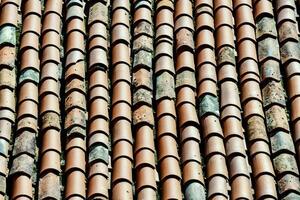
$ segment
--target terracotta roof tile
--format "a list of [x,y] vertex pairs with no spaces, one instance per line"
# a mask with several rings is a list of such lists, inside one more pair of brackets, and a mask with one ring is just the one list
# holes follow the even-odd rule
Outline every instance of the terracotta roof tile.
[[299,42],[299,1],[289,0],[233,0],[214,1],[210,0],[151,0],[117,1],[47,0],[0,0],[0,199],[210,199],[284,199],[300,199],[299,167],[300,142],[300,111],[299,65],[300,61]]

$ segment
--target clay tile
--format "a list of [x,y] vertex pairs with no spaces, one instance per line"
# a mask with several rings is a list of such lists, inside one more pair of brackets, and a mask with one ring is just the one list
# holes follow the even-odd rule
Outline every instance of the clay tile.
[[154,125],[154,121],[153,112],[152,108],[147,105],[143,105],[138,108],[134,110],[133,115],[133,123],[134,125],[145,124],[143,123],[148,124],[153,126]]
[[127,11],[124,9],[118,9],[113,12],[113,13],[111,25],[112,28],[118,24],[121,24],[129,28],[130,26],[129,19],[129,15],[128,11]]
[[90,26],[93,23],[97,22],[104,23],[106,25],[108,21],[108,7],[104,4],[101,2],[96,2],[98,3],[94,3],[89,9],[88,25]]
[[[89,80],[89,88],[90,90],[95,87],[101,87],[108,88],[108,85],[107,80],[108,80],[107,76],[107,72],[99,70],[98,70],[96,71],[95,71],[90,75]],[[127,67],[128,69],[128,66]]]
[[4,67],[13,68],[15,65],[16,50],[15,47],[5,46],[1,47],[0,48],[0,65]]
[[7,24],[15,26],[17,26],[17,22],[18,16],[17,18],[18,12],[18,6],[15,4],[9,3],[3,4],[6,2],[3,2],[2,4],[1,13],[0,17],[1,15],[0,25],[3,26]]
[[149,8],[145,7],[141,7],[137,9],[136,9],[134,13],[133,27],[134,26],[135,26],[139,23],[143,21],[148,21],[146,22],[150,23],[152,22],[151,11]]
[[12,123],[6,120],[1,119],[0,122],[0,126],[2,127],[2,131],[0,133],[0,137],[2,140],[2,138],[8,141],[10,140],[12,128]]
[[286,191],[298,191],[300,187],[299,184],[299,178],[296,176],[289,174],[284,175],[278,182],[279,192],[279,194],[283,194]]
[[38,92],[37,87],[34,83],[30,82],[25,83],[27,84],[22,85],[22,87],[20,88],[22,88],[19,92],[19,97],[18,102],[20,103],[27,100],[30,100],[35,102],[38,103]]
[[68,56],[66,58],[65,67],[67,68],[71,65],[84,60],[84,55],[81,51],[75,50],[77,51],[73,51],[69,52]]
[[216,45],[217,50],[220,50],[222,47],[227,46],[234,48],[234,34],[232,34],[232,28],[228,26],[220,26],[216,31],[216,36],[217,34],[216,41]]
[[196,111],[194,106],[191,104],[184,104],[178,108],[178,114],[180,127],[182,127],[186,125],[188,123],[195,123],[193,124],[197,125],[199,124]]
[[207,169],[207,177],[212,177],[213,175],[217,175],[221,176],[228,177],[228,174],[227,170],[226,165],[223,165],[224,162],[226,162],[226,160],[224,156],[219,154],[217,154],[213,156],[207,161],[207,166],[211,166]]
[[59,106],[59,100],[57,96],[52,94],[50,94],[45,96],[41,99],[40,110],[40,115],[42,115],[46,113],[47,112],[51,112],[49,111],[56,112],[57,114],[61,113],[58,111],[60,111]]
[[77,62],[76,64],[72,65],[68,68],[66,69],[65,74],[65,81],[67,82],[72,79],[78,79],[83,80],[85,76],[85,63],[83,62]]
[[68,23],[66,28],[66,32],[67,34],[68,35],[73,32],[76,31],[74,32],[78,32],[84,35],[85,35],[85,28],[83,23],[81,19],[76,18],[74,19],[69,22]]
[[126,103],[131,104],[131,90],[130,85],[124,82],[117,82],[113,87],[113,92],[112,105],[113,105],[119,102],[128,102]]
[[124,181],[122,181],[113,186],[112,191],[112,198],[119,199],[125,198],[128,199],[132,198],[133,195],[132,190],[132,184],[128,182]]
[[176,121],[172,116],[169,116],[168,115],[161,117],[158,121],[158,126],[157,131],[158,137],[161,137],[165,135],[170,135],[174,137],[175,138],[177,138]]
[[97,118],[93,120],[89,123],[89,134],[90,136],[94,134],[99,132],[100,133],[106,134],[108,136],[109,132],[108,128],[109,129],[108,125],[109,125],[107,120],[102,118]]
[[42,34],[43,34],[48,31],[56,31],[59,35],[61,28],[61,23],[57,23],[61,21],[61,20],[60,16],[55,13],[50,13],[44,16],[44,17],[42,29]]
[[155,40],[158,41],[165,38],[171,40],[173,40],[173,27],[167,25],[163,25],[156,28]]
[[213,0],[196,0],[195,3],[195,8],[202,7],[206,7],[207,6],[212,8],[213,2]]
[[135,148],[134,150],[136,154],[138,151],[147,150],[147,149],[152,151],[154,154],[155,144],[154,146],[154,141],[153,128],[149,126],[145,125],[146,126],[137,127],[136,133],[135,144]]
[[192,2],[189,0],[180,0],[176,2],[175,9],[175,20],[182,16],[182,15],[186,15],[191,17],[192,19],[193,15]]
[[233,24],[232,11],[225,7],[220,7],[216,13],[215,14],[215,29],[217,29],[221,27],[222,26],[230,26],[228,27],[233,28]]
[[37,118],[38,116],[37,104],[35,102],[29,101],[23,101],[23,102],[19,104],[18,109],[18,119],[20,119],[27,116],[30,117]]
[[226,1],[218,1],[214,2],[214,7],[215,13],[219,8],[223,8],[224,7],[230,10],[232,10],[233,4],[232,6],[232,1],[228,0],[224,0]]
[[[19,175],[21,176],[16,176],[13,178],[14,186],[12,189],[12,193],[11,198],[14,199],[21,198],[25,200],[33,199],[32,198],[32,181],[30,177],[23,175]],[[25,186],[27,187],[24,187]]]
[[92,37],[89,42],[89,47],[88,47],[90,51],[95,48],[99,48],[103,49],[107,51],[108,49],[107,44],[107,40],[105,38],[101,37]]
[[104,177],[100,175],[96,175],[98,176],[94,176],[89,180],[88,185],[88,191],[87,193],[88,199],[97,199],[98,194],[100,199],[104,197],[108,199],[108,184],[107,178]]
[[67,151],[66,156],[66,161],[65,172],[68,173],[72,170],[79,170],[83,172],[84,172],[85,168],[85,153],[82,149],[73,147],[75,148],[73,148]]
[[300,104],[300,98],[298,97],[294,99],[291,103],[291,121],[293,122],[297,120],[299,120],[300,116],[299,110],[297,109]]
[[226,155],[225,151],[223,138],[216,136],[210,136],[212,137],[208,137],[206,141],[206,145],[205,154],[207,158],[214,156],[214,154],[220,154],[224,156]]
[[250,59],[257,60],[257,52],[252,50],[256,48],[256,47],[255,43],[249,40],[244,40],[238,44],[238,53],[239,51],[238,58],[238,62],[241,62],[245,60],[246,59]]
[[130,69],[127,64],[121,63],[117,65],[113,68],[112,73],[113,74],[112,77],[112,84],[114,84],[119,81],[125,81],[129,83],[127,84],[131,84]]
[[[83,41],[84,41],[84,35],[81,33],[77,31],[74,31],[70,33],[69,34],[67,38],[67,46],[66,50],[65,50],[67,54],[71,51],[75,50],[84,51],[85,47],[84,45],[85,45]],[[75,40],[80,42],[74,42],[72,41],[76,41]]]
[[119,102],[119,103],[114,105],[112,108],[112,121],[116,121],[115,120],[123,118],[124,119],[128,119],[126,120],[131,121],[132,117],[131,112],[131,106],[126,102]]
[[40,18],[41,16],[41,10],[42,12],[41,6],[41,2],[38,0],[29,0],[25,2],[23,2],[25,3],[21,5],[24,6],[22,10],[24,10],[23,16],[26,17],[26,16],[34,14],[39,16]]
[[45,5],[44,16],[49,13],[54,12],[61,16],[62,18],[62,11],[63,3],[59,0],[55,0],[53,1],[46,1]]
[[242,138],[244,137],[243,130],[242,125],[241,127],[240,119],[239,119],[232,117],[227,117],[229,118],[225,118],[225,119],[222,124],[223,124],[224,130],[224,135],[225,139],[227,139],[231,137],[238,137]]
[[16,105],[15,98],[14,94],[15,95],[10,89],[5,88],[1,90],[0,91],[0,109],[8,109],[12,111],[13,112],[15,112],[15,107]]
[[20,69],[21,71],[25,69],[26,68],[33,68],[37,70],[39,70],[39,68],[40,64],[39,59],[34,59],[39,57],[39,52],[33,49],[29,49],[25,51],[24,51],[21,57],[20,63],[21,63]]
[[169,156],[170,157],[165,157],[160,163],[160,172],[161,181],[164,182],[168,179],[173,178],[179,179],[181,178],[181,174],[179,165],[178,160],[173,157]]
[[209,63],[215,66],[216,66],[216,62],[215,53],[213,49],[207,48],[203,48],[205,49],[201,49],[197,55],[197,67],[198,67],[203,64],[205,63]]
[[236,10],[235,17],[235,24],[237,29],[242,25],[247,24],[252,26],[255,27],[255,25],[252,12],[252,8],[248,6],[241,6]]
[[287,119],[286,112],[285,114],[285,109],[277,105],[275,105],[266,111],[266,120],[268,131],[271,132],[278,130],[283,130],[288,132],[289,130],[289,125]]
[[115,66],[115,65],[120,63],[124,63],[128,65],[130,65],[130,48],[125,44],[119,43],[121,44],[116,44],[112,49],[112,65]]
[[189,103],[195,105],[195,94],[194,90],[188,87],[184,87],[184,88],[178,90],[177,95],[176,103],[176,107],[182,106],[180,105],[184,103]]
[[155,64],[155,73],[157,73],[161,72],[166,71],[171,74],[173,75],[175,74],[174,63],[173,59],[171,57],[167,56],[161,56],[157,58]]
[[181,147],[182,149],[181,156],[181,160],[183,164],[185,164],[189,162],[199,162],[200,164],[201,160],[200,155],[200,151],[199,146],[197,141],[193,140],[186,140],[184,144],[183,143]]
[[106,50],[105,50],[101,48],[93,48],[89,53],[89,68],[91,68],[99,66],[103,68],[104,70],[107,69],[108,65],[107,54]]
[[143,169],[141,168],[145,168],[149,167],[153,169],[155,168],[155,159],[153,151],[152,151],[148,149],[144,149],[136,153],[135,158],[135,168],[137,171]]
[[173,14],[173,12],[171,10],[167,9],[163,9],[159,11],[157,11],[156,20],[156,28],[157,28],[162,25],[167,25],[173,27],[174,27]]
[[41,48],[43,49],[48,46],[54,46],[58,48],[60,48],[61,40],[60,36],[57,32],[53,31],[49,31],[49,32],[44,33],[42,37],[42,44]]
[[253,195],[251,189],[251,183],[248,177],[244,176],[238,176],[240,177],[236,177],[236,179],[232,182],[231,186],[232,190],[231,197],[233,199],[252,199],[253,197]]
[[196,39],[196,49],[199,50],[203,48],[207,48],[208,47],[214,49],[215,45],[215,42],[213,32],[209,30],[205,29],[201,31],[197,34]]
[[[275,199],[277,198],[276,183],[273,177],[266,174],[261,176],[256,179],[256,188],[255,186],[256,196],[258,198],[264,198],[271,197]],[[269,187],[266,187],[267,186]]]
[[293,8],[285,8],[279,11],[276,12],[278,12],[277,19],[277,24],[280,25],[284,22],[289,21],[295,23],[296,23],[297,20],[296,19],[295,12]]
[[157,43],[156,48],[155,57],[157,58],[159,56],[164,56],[162,55],[168,56],[172,58],[173,56],[173,45],[167,42],[162,42],[158,44]]
[[47,171],[54,171],[58,173],[60,173],[60,164],[61,166],[60,159],[60,154],[58,152],[52,151],[48,151],[43,154],[41,162],[40,171],[41,174],[46,172]]
[[210,80],[214,82],[217,82],[216,71],[216,69],[214,65],[208,64],[203,64],[198,71],[197,75],[199,76],[197,77],[199,82],[205,81],[206,80]]
[[62,152],[61,151],[61,143],[60,138],[61,136],[59,131],[58,130],[50,129],[48,130],[46,130],[43,134],[43,140],[41,148],[41,154],[42,154],[48,151],[54,151],[58,153]]
[[192,32],[194,32],[194,23],[193,19],[189,16],[183,15],[185,16],[182,16],[175,21],[175,32],[176,34],[179,30],[183,29],[187,29]]
[[60,62],[60,50],[57,48],[53,46],[48,46],[48,47],[44,49],[42,53],[42,57],[41,64],[43,65],[47,62],[51,62],[51,61],[57,64],[61,63]]
[[194,46],[193,33],[188,30],[184,29],[180,29],[176,34],[176,48],[177,52],[179,51],[183,51],[189,49],[191,51],[195,50],[194,49]]
[[[156,189],[155,174],[155,170],[149,167],[144,167],[138,170],[137,171],[137,184],[136,186],[137,192],[141,192],[144,188],[149,188],[149,187],[155,190]],[[150,195],[149,192],[148,195]],[[152,194],[153,196],[153,193]],[[154,194],[155,196],[155,193]]]
[[163,116],[164,115],[170,115],[174,117],[175,119],[176,115],[175,106],[173,101],[171,100],[166,100],[158,102],[156,111],[157,115],[157,118],[159,118]]
[[38,198],[41,199],[49,199],[47,198],[59,199],[61,198],[60,185],[60,177],[54,173],[49,173],[39,179],[39,189],[38,194],[39,194]]
[[208,195],[207,193],[208,198],[215,198],[220,200],[224,200],[228,199],[228,184],[226,178],[220,176],[216,176],[212,178],[211,178],[208,183]]
[[[109,139],[107,135],[102,133],[94,133],[93,135],[89,137],[89,140],[88,145],[90,149],[90,153],[94,153],[92,151],[98,148],[99,149],[101,149],[101,151],[104,151],[104,149],[108,149],[109,147]],[[89,159],[89,163],[95,161],[95,157],[94,160]],[[104,157],[102,154],[101,157],[102,159],[106,162],[107,160],[103,158],[102,157]],[[95,152],[100,152],[96,150]]]
[[131,174],[132,168],[132,164],[131,160],[130,160],[126,158],[122,158],[122,157],[114,161],[113,168],[114,170],[113,171],[112,178],[112,182],[115,183],[118,181],[125,181],[131,183],[132,179],[132,172]]
[[59,86],[56,80],[52,79],[44,79],[44,81],[40,83],[40,88],[39,92],[40,98],[48,93],[48,94],[51,93],[58,96],[58,98],[60,94],[59,90]]
[[[90,38],[97,37],[97,36],[102,37],[105,39],[107,38],[107,30],[105,25],[101,23],[95,23],[93,24],[89,27],[88,34]],[[74,21],[73,19],[72,21]]]
[[133,46],[132,48],[134,52],[141,51],[139,50],[144,50],[152,52],[153,50],[153,40],[152,38],[145,35],[140,35],[139,37],[135,38],[135,40],[133,42]]
[[75,91],[73,91],[69,93],[67,97],[66,95],[65,102],[65,109],[67,113],[70,109],[76,108],[76,107],[83,110],[86,110],[86,105],[85,94],[84,94],[81,92]]
[[66,182],[65,197],[66,199],[75,198],[76,196],[80,197],[84,199],[85,197],[85,178],[85,174],[80,171],[72,171],[66,178]]
[[241,90],[243,91],[241,96],[241,100],[243,104],[244,103],[249,100],[251,99],[255,99],[259,101],[261,101],[262,98],[261,95],[260,87],[258,83],[252,81],[248,81],[243,84]]
[[51,62],[47,62],[49,63],[45,63],[42,67],[41,76],[41,82],[42,82],[47,79],[54,79],[54,80],[58,81],[59,75],[59,67],[61,67],[56,64]]
[[269,145],[266,141],[258,140],[256,141],[251,145],[249,150],[250,150],[251,157],[253,157],[257,154],[262,153],[269,155],[270,155],[270,152]]
[[226,149],[227,157],[233,159],[234,156],[240,156],[244,157],[245,155],[245,148],[244,143],[242,139],[238,137],[232,137],[228,139],[226,143]]
[[170,178],[164,181],[164,182],[162,186],[162,198],[165,199],[181,199],[182,197],[181,188],[180,179],[179,181],[177,177],[173,177],[175,178]]
[[223,138],[223,133],[219,119],[215,116],[213,115],[209,115],[203,119],[201,124],[203,129],[204,138],[214,135],[218,136],[222,138]]
[[261,1],[256,1],[254,4],[255,9],[254,10],[254,15],[256,20],[260,20],[258,19],[264,16],[269,16],[273,17],[273,11],[272,2],[268,0],[259,0]]
[[251,8],[252,6],[252,1],[250,0],[238,0],[233,2],[234,9],[237,9],[241,6],[247,6]]
[[85,112],[81,110],[76,108],[77,109],[73,108],[67,115],[65,121],[65,129],[69,129],[73,127],[74,126],[79,126],[83,128],[85,128],[86,123],[85,118]]
[[269,174],[270,176],[274,177],[275,173],[274,172],[273,166],[271,161],[269,155],[262,153],[258,153],[260,154],[256,154],[252,159],[252,167],[254,175],[256,178],[256,179],[261,175],[265,174]]
[[247,24],[246,24],[242,26],[237,30],[236,36],[237,34],[237,42],[239,43],[243,40],[247,40],[245,39],[252,40],[254,42],[256,42],[255,29],[251,26]]
[[[25,34],[32,33],[37,35],[35,36],[40,36],[41,28],[41,20],[39,16],[35,15],[30,15],[28,16],[27,16],[23,22],[23,26],[24,28],[22,30],[22,36],[24,36]],[[37,39],[38,41],[38,38]]]
[[161,137],[158,142],[159,147],[159,151],[158,160],[161,161],[167,158],[168,157],[172,157],[179,160],[177,149],[177,144],[175,138],[171,137],[165,136],[163,137]]
[[241,108],[239,95],[239,91],[237,86],[235,83],[228,81],[221,84],[221,109],[225,108],[226,106],[231,105],[235,106],[239,108]]
[[104,109],[108,107],[107,102],[107,101],[103,99],[95,99],[91,104],[90,113],[89,117],[91,121],[94,118],[98,117],[102,117],[106,119],[108,119],[109,115],[108,113],[108,109]]
[[168,9],[172,11],[174,10],[174,2],[171,0],[172,1],[168,0],[160,0],[162,1],[158,1],[157,4],[157,11],[159,11],[168,10]]
[[112,10],[115,11],[121,9],[121,10],[123,9],[129,12],[130,12],[130,1],[115,1],[114,3],[113,1]]
[[89,93],[90,97],[89,95],[89,102],[92,102],[94,99],[101,98],[107,101],[109,101],[109,98],[107,88],[106,88],[102,86],[98,86],[93,88],[92,88]]
[[113,135],[112,140],[113,144],[119,141],[123,140],[127,141],[132,144],[133,142],[131,127],[131,123],[129,121],[125,120],[117,120],[113,125],[112,129]]

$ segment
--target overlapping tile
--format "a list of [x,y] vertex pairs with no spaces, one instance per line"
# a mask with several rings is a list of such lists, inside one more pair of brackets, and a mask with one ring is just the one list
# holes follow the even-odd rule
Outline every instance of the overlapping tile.
[[133,64],[132,86],[133,84],[133,123],[135,139],[134,157],[135,159],[135,176],[136,178],[135,191],[137,199],[156,199],[157,186],[156,183],[157,178],[156,165],[154,135],[154,118],[152,106],[153,96],[152,65],[152,61],[154,52],[153,45],[153,34],[154,36],[152,15],[153,11],[153,0],[147,1],[137,0],[133,2],[134,13],[133,16]]
[[129,17],[131,12],[129,0],[124,1],[117,0],[112,2],[112,20],[111,25],[112,39],[111,37],[112,45],[111,65],[112,77],[112,114],[111,118],[112,134],[112,199],[133,199],[133,176],[132,172],[133,164],[133,140],[131,123],[132,125],[132,107],[131,109],[132,102],[131,98],[132,94],[131,87],[131,45],[130,34],[131,30],[130,25],[130,19]]
[[182,199],[181,186],[181,178],[180,161],[177,148],[177,140],[176,113],[175,102],[174,100],[176,96],[175,91],[175,75],[173,51],[173,41],[174,37],[173,33],[174,27],[174,23],[173,19],[174,15],[174,2],[170,0],[161,0],[156,2],[156,12],[155,10],[156,19],[155,28],[156,32],[155,45],[155,79],[156,93],[155,91],[156,109],[157,135],[157,144],[159,172],[160,176],[161,191],[160,195],[162,199]]
[[[274,18],[272,2],[266,0],[258,0],[254,2],[254,14],[257,28],[256,33],[256,38],[258,42],[258,53],[259,63],[261,67],[263,104],[266,113],[266,123],[270,138],[272,155],[279,195],[280,198],[284,199],[291,195],[298,196],[299,190],[299,173],[295,155],[295,150],[290,132],[290,128],[288,122],[288,117],[286,111],[286,106],[285,93],[282,82],[280,70],[281,66],[280,57],[279,46],[277,35],[276,24]],[[278,1],[277,5],[284,2]],[[282,37],[278,40],[282,41]],[[281,59],[282,62],[285,63],[283,59]]]
[[221,111],[221,120],[224,132],[227,161],[229,166],[229,170],[231,190],[231,199],[253,199],[252,188],[250,174],[250,167],[248,164],[245,143],[244,133],[241,121],[241,106],[238,87],[237,83],[238,79],[236,69],[236,60],[235,56],[236,54],[234,41],[233,18],[233,8],[232,1],[215,1],[214,4],[216,41],[216,49],[218,72],[218,82],[220,86],[220,97],[221,101],[220,105]]
[[[61,29],[55,30],[56,26],[50,26],[51,24],[46,22],[46,20],[52,20],[61,19],[56,23],[61,23],[63,1],[59,0],[48,0],[45,4],[45,10],[43,16],[43,23],[42,30],[48,30],[42,32],[41,54],[42,58],[39,93],[40,107],[40,112],[39,116],[40,120],[40,125],[41,145],[39,157],[40,157],[39,177],[38,196],[39,199],[61,199],[61,153],[61,126],[60,97],[61,77],[59,75],[61,71],[61,60],[59,56],[55,59],[51,59],[47,54],[50,50],[54,54],[60,55],[61,45],[60,39]],[[31,91],[31,88],[27,88],[27,91]],[[51,73],[48,73],[50,69],[51,67]],[[23,97],[28,99],[28,96]]]
[[176,85],[175,83],[176,91],[176,108],[178,119],[178,125],[180,138],[181,158],[182,171],[184,192],[185,198],[190,199],[198,198],[201,199],[206,199],[206,194],[202,168],[202,163],[199,142],[200,144],[200,135],[199,130],[200,126],[195,107],[196,106],[195,99],[196,82],[195,73],[195,65],[193,56],[194,52],[194,42],[193,37],[194,33],[192,1],[188,0],[178,0],[175,4],[175,14],[174,19],[175,27],[175,39],[176,43],[175,47],[176,65]]
[[[19,77],[18,81],[19,93],[16,131],[14,135],[15,137],[12,155],[12,162],[10,170],[11,188],[11,199],[18,199],[22,198],[33,199],[36,194],[35,187],[37,182],[36,177],[37,175],[35,170],[37,163],[37,159],[36,138],[38,134],[38,105],[39,101],[38,96],[39,74],[39,45],[39,41],[41,29],[41,2],[37,0],[22,1],[22,19],[23,17],[22,31],[20,39],[20,54],[21,60],[19,72]],[[36,68],[33,67],[25,61],[29,59],[32,60],[38,64]],[[30,53],[30,57],[24,58]]]
[[272,198],[277,199],[275,176],[269,149],[270,145],[266,127],[263,107],[262,102],[262,96],[260,86],[260,76],[256,51],[255,25],[252,10],[252,1],[233,1],[235,20],[235,28],[237,43],[238,62],[241,93],[241,102],[242,104],[244,121],[248,140],[248,146],[253,175],[254,181],[253,179],[256,199]]
[[10,146],[12,142],[12,136],[14,128],[15,123],[16,109],[16,75],[17,41],[17,30],[18,24],[17,20],[18,16],[19,2],[11,1],[1,1],[0,6],[1,11],[0,14],[0,82],[0,94],[0,127],[1,131],[0,136],[0,144],[1,142],[0,155],[0,199],[5,199],[7,196],[7,176],[9,171],[8,167],[8,163],[10,159]]
[[[88,166],[89,170],[87,176],[88,180],[87,193],[87,199],[109,199],[109,165],[110,161],[109,148],[110,147],[109,140],[109,113],[108,78],[108,49],[107,45],[108,41],[107,35],[108,21],[108,8],[109,4],[107,2],[97,1],[89,1],[88,32],[88,44],[89,64],[88,68],[89,74],[89,110],[88,153]],[[101,29],[94,29],[98,26]]]
[[197,61],[196,66],[197,76],[197,96],[198,102],[197,104],[199,112],[199,119],[201,120],[202,132],[205,149],[206,171],[207,193],[207,199],[229,199],[228,192],[229,187],[228,178],[228,172],[226,162],[226,156],[223,131],[219,119],[220,116],[219,111],[219,103],[217,91],[217,82],[214,35],[214,21],[213,2],[212,0],[206,1],[199,0],[195,2],[195,9],[196,17],[195,15],[196,27],[195,33],[196,43],[196,54],[195,56]]
[[[65,81],[64,108],[65,115],[64,122],[64,136],[66,141],[65,148],[65,165],[64,174],[65,182],[64,199],[70,199],[75,198],[82,199],[86,199],[86,123],[87,113],[86,104],[85,71],[85,32],[84,19],[85,21],[84,11],[85,3],[79,0],[70,0],[63,3],[66,10],[65,24],[67,32],[65,38],[66,45],[65,50],[64,83]],[[74,72],[75,71],[80,72],[79,75]],[[69,70],[75,70],[73,71],[69,73]]]

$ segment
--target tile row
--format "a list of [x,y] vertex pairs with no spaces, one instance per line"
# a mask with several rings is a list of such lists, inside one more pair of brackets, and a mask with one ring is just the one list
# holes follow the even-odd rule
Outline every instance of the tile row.
[[174,23],[173,19],[174,15],[174,2],[170,0],[160,0],[156,2],[156,8],[155,13],[156,19],[155,28],[156,32],[155,43],[155,55],[154,59],[155,73],[155,84],[156,88],[155,95],[156,107],[157,137],[158,163],[159,167],[160,183],[161,188],[160,195],[162,199],[182,199],[180,160],[177,145],[178,138],[176,122],[177,116],[176,117],[175,98],[176,97],[175,90],[175,72],[173,52],[174,28]]
[[41,31],[41,2],[37,0],[22,1],[22,30],[20,38],[20,45],[19,49],[20,59],[20,63],[18,82],[18,103],[17,120],[12,157],[12,162],[9,175],[11,180],[11,199],[20,199],[24,198],[29,199],[33,199],[36,194],[35,187],[38,184],[36,179],[37,175],[35,170],[38,156],[37,153],[36,139],[38,134],[38,119],[39,115],[38,111],[39,99],[38,92],[40,68],[39,51],[39,42]]
[[266,124],[270,139],[271,147],[271,151],[276,178],[279,196],[282,199],[299,198],[299,172],[295,155],[295,150],[290,131],[286,109],[286,96],[282,81],[280,69],[281,67],[280,56],[276,25],[274,18],[272,2],[267,0],[257,0],[253,3],[256,28],[256,37],[258,45],[258,58],[261,69],[262,78],[261,83],[263,104],[266,117]]
[[132,68],[133,72],[132,76],[133,96],[133,124],[135,139],[134,137],[135,145],[134,151],[135,165],[135,176],[136,180],[135,187],[135,191],[137,199],[151,199],[155,200],[157,197],[157,185],[156,156],[154,136],[154,129],[153,100],[153,76],[152,61],[154,52],[153,43],[154,30],[153,29],[153,21],[152,17],[153,13],[153,0],[146,1],[136,0],[133,4],[134,11],[133,18],[133,64]]
[[108,39],[107,33],[108,25],[108,16],[109,4],[105,1],[89,1],[88,20],[88,56],[89,63],[88,67],[89,81],[88,91],[89,95],[88,102],[89,107],[88,122],[89,127],[88,130],[88,154],[87,195],[87,199],[109,199],[110,182],[110,176],[109,172],[110,164],[110,144],[109,121],[110,120],[109,111],[110,98],[108,93],[109,89],[108,78]]
[[111,124],[112,130],[112,182],[112,199],[133,199],[133,193],[133,149],[132,120],[132,99],[131,82],[132,84],[131,75],[131,34],[130,18],[131,8],[129,0],[124,1],[120,0],[116,0],[112,2],[112,20],[111,29],[112,35],[111,42],[112,60],[111,64],[112,82],[111,80],[112,88],[112,100],[111,104],[112,108]]
[[214,31],[214,23],[213,0],[204,1],[202,0],[197,0],[195,3],[195,24],[196,28],[195,32],[196,44],[196,50],[195,54],[196,59],[197,95],[197,105],[199,112],[199,118],[201,122],[201,127],[205,151],[206,171],[207,195],[207,199],[223,199],[225,200],[229,198],[228,192],[229,188],[228,171],[226,161],[226,156],[223,131],[219,120],[220,116],[218,94],[216,65]]
[[176,91],[176,108],[178,119],[178,127],[180,139],[181,159],[183,182],[183,187],[185,198],[190,199],[198,198],[201,199],[206,199],[206,194],[202,168],[202,156],[200,150],[200,131],[199,133],[200,125],[196,110],[196,100],[195,98],[196,84],[194,54],[194,46],[195,46],[193,37],[194,33],[193,12],[193,5],[191,0],[178,0],[175,4],[175,14],[174,19],[175,27],[175,39],[176,43],[175,47],[176,65],[175,67],[176,75],[175,87]]
[[65,180],[65,190],[64,199],[69,199],[73,198],[82,199],[86,199],[86,151],[86,120],[87,116],[86,93],[86,84],[85,47],[85,17],[84,13],[85,3],[80,0],[70,0],[65,2],[66,17],[64,23],[66,27],[65,46],[64,84],[64,111],[65,117],[64,121],[65,145],[65,167],[64,172]]
[[238,54],[237,63],[239,67],[239,74],[241,94],[241,102],[243,110],[243,116],[248,142],[249,155],[252,169],[255,197],[257,199],[263,199],[267,198],[278,199],[276,188],[275,175],[270,152],[270,144],[266,126],[265,123],[265,119],[262,96],[260,86],[260,74],[258,64],[256,49],[255,24],[254,20],[251,0],[243,1],[237,1],[239,0],[233,2],[235,19],[235,28],[237,44],[237,52]]
[[9,170],[8,167],[8,163],[10,159],[11,152],[12,136],[14,130],[16,118],[16,88],[17,84],[16,79],[16,74],[17,68],[16,64],[17,54],[17,33],[19,13],[18,14],[19,6],[19,2],[11,0],[2,0],[0,6],[1,11],[0,14],[0,67],[1,65],[0,74],[0,94],[1,98],[0,105],[0,127],[1,125],[0,140],[1,145],[0,150],[0,199],[3,200],[7,197],[7,178]]
[[251,169],[248,163],[248,158],[246,152],[245,138],[241,120],[242,120],[241,113],[242,108],[240,102],[239,89],[237,84],[238,78],[236,68],[236,56],[234,36],[233,8],[232,1],[228,0],[222,1],[214,1],[214,7],[215,21],[216,49],[218,73],[218,82],[220,86],[220,98],[221,120],[224,133],[225,144],[229,173],[231,189],[231,199],[253,199],[253,194],[250,173]]
[[[39,111],[40,125],[39,134],[41,139],[39,159],[40,157],[38,196],[39,199],[49,199],[49,198],[58,200],[61,199],[61,158],[62,154],[61,147],[61,114],[60,105],[61,101],[60,97],[61,79],[61,73],[62,69],[61,60],[61,50],[62,46],[61,37],[62,15],[63,1],[59,0],[46,0],[44,9],[41,42],[41,67],[39,91],[39,95],[40,107]],[[29,87],[28,89],[29,93],[31,91]]]

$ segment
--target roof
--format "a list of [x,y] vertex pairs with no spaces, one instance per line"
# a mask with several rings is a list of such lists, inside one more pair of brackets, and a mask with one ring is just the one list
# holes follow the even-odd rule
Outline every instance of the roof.
[[0,200],[39,199],[194,199],[224,200],[229,199],[272,199],[293,200],[300,199],[299,165],[300,161],[300,90],[299,1],[291,0],[193,0],[113,0],[65,0],[0,0]]

